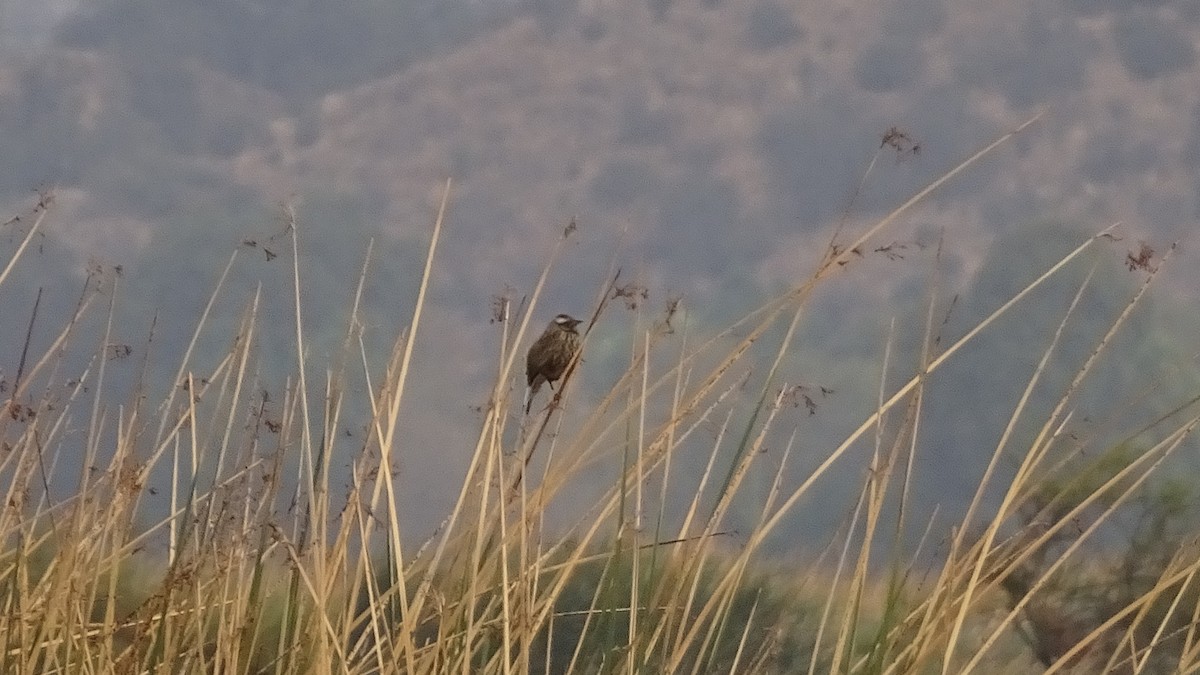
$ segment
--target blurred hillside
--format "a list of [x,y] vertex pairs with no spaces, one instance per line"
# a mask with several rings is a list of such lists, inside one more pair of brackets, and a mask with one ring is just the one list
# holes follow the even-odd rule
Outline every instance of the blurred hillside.
[[[248,298],[257,282],[280,294],[290,289],[282,203],[293,204],[299,221],[306,307],[317,350],[332,351],[343,337],[356,274],[370,238],[378,242],[365,298],[368,347],[384,350],[407,317],[441,184],[449,176],[456,182],[415,379],[424,388],[408,415],[416,433],[410,503],[436,523],[473,430],[470,409],[485,399],[496,332],[488,324],[493,295],[526,293],[565,222],[577,216],[581,232],[552,281],[541,315],[584,312],[613,254],[651,296],[645,310],[658,312],[669,297],[682,297],[703,332],[809,273],[839,222],[856,231],[989,140],[1050,103],[1052,112],[1027,135],[959,178],[904,220],[888,251],[870,253],[817,299],[803,324],[799,352],[783,377],[790,383],[835,390],[811,422],[802,408],[795,417],[814,449],[842,435],[872,409],[890,319],[921,306],[941,236],[942,300],[959,295],[944,331],[961,331],[1067,244],[1120,218],[1128,223],[1103,268],[1105,296],[1080,314],[1080,335],[1094,336],[1120,309],[1139,279],[1119,262],[1143,238],[1161,250],[1195,218],[1194,168],[1200,161],[1200,117],[1189,117],[1200,87],[1168,86],[1193,80],[1198,13],[1183,8],[1122,10],[1077,1],[1052,9],[991,7],[965,18],[932,1],[898,0],[879,10],[847,3],[802,9],[788,2],[711,0],[447,2],[344,2],[95,0],[59,23],[49,44],[12,50],[0,66],[0,202],[16,215],[36,188],[53,188],[58,202],[35,268],[19,270],[26,294],[0,299],[9,314],[27,317],[38,286],[48,288],[47,307],[66,311],[89,264],[121,265],[120,339],[136,345],[157,318],[161,350],[181,349],[230,251],[241,251],[231,284]],[[964,502],[952,479],[978,474],[1005,421],[970,416],[1016,397],[1031,371],[995,362],[1033,367],[1074,289],[1058,288],[946,378],[947,398],[931,408],[929,504]],[[1148,406],[1173,401],[1196,384],[1186,313],[1172,303],[1197,281],[1190,272],[1167,279],[1163,301],[1132,326],[1122,367],[1094,384],[1102,394],[1171,376],[1171,388],[1138,400]],[[584,387],[602,389],[627,357],[628,312],[598,335]],[[896,372],[914,369],[923,316],[901,315]],[[267,354],[290,339],[290,309],[283,304],[265,309],[279,332],[264,334]],[[1093,345],[1081,339],[1064,349],[1054,385],[1062,387]],[[861,192],[855,188],[893,125],[910,141],[880,155]],[[800,527],[826,527],[842,516],[844,497]],[[232,330],[240,306],[219,306],[217,325]],[[26,327],[18,321],[2,329],[5,344],[19,344]]]

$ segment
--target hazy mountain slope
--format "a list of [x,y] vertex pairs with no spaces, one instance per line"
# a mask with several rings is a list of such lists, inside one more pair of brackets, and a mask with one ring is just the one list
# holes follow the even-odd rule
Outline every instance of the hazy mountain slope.
[[[331,350],[343,333],[346,303],[369,237],[378,239],[376,273],[368,284],[369,346],[384,349],[405,320],[442,181],[455,179],[451,214],[435,275],[412,412],[420,461],[410,464],[414,503],[433,523],[448,498],[441,489],[473,427],[467,411],[482,400],[496,334],[487,322],[493,294],[526,291],[565,222],[576,215],[581,230],[549,288],[543,315],[564,309],[583,313],[615,247],[626,272],[651,290],[650,310],[681,295],[704,331],[808,273],[839,222],[855,231],[992,138],[1049,105],[1048,113],[1027,135],[967,172],[898,224],[891,253],[871,253],[815,300],[783,379],[837,390],[812,421],[797,413],[811,447],[822,448],[870,412],[890,318],[899,316],[898,371],[913,368],[925,286],[940,236],[943,298],[963,291],[954,316],[981,316],[1037,256],[987,249],[993,239],[1029,222],[1082,223],[1085,232],[1124,218],[1126,239],[1110,252],[1117,260],[1143,237],[1159,248],[1195,219],[1194,169],[1200,164],[1195,58],[1196,14],[1173,6],[1121,8],[1078,2],[1047,8],[1032,3],[948,5],[932,0],[797,6],[781,2],[352,2],[333,8],[314,2],[149,3],[108,0],[61,25],[55,45],[0,63],[0,193],[13,214],[34,187],[55,186],[59,197],[38,270],[20,279],[27,292],[4,300],[23,317],[38,286],[48,286],[66,308],[90,258],[124,266],[122,311],[137,319],[121,324],[132,343],[159,309],[165,349],[180,346],[230,250],[243,249],[232,283],[247,298],[259,280],[285,298],[288,287],[286,253],[280,202],[294,203],[299,218],[309,315],[317,349]],[[931,409],[931,424],[954,435],[931,440],[939,461],[957,462],[954,446],[989,447],[995,430],[964,420],[956,397],[947,409]],[[596,341],[585,385],[602,389],[628,353],[622,316]],[[1037,307],[1017,350],[1051,329],[1061,306]],[[851,196],[892,125],[910,135],[899,151],[887,147],[852,204]],[[972,388],[971,408],[1006,405],[1012,382],[1002,388]],[[289,307],[278,304],[266,344],[288,345]],[[1196,280],[1186,264],[1165,286],[1186,299]],[[974,368],[996,369],[982,352],[961,371],[969,389]],[[826,510],[807,525],[837,520],[842,504],[821,502]],[[979,467],[974,453],[949,473],[965,477]],[[952,480],[930,500],[962,501]],[[236,323],[238,304],[230,302],[219,327]],[[1054,223],[1051,239],[1083,236]],[[21,339],[21,325],[11,325],[6,344]],[[1179,338],[1156,337],[1163,352]]]

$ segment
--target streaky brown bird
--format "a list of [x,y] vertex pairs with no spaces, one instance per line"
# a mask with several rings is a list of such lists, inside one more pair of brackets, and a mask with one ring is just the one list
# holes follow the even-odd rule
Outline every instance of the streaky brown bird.
[[561,378],[570,363],[580,349],[580,336],[576,328],[581,321],[566,314],[559,314],[549,324],[541,336],[533,343],[527,354],[526,372],[529,389],[526,411],[528,413],[533,399],[543,383],[549,384],[553,390],[553,383]]

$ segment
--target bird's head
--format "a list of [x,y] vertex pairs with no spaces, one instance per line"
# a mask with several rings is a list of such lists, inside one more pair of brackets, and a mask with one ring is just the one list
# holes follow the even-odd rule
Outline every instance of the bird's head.
[[576,327],[581,321],[566,314],[559,314],[554,318],[553,323],[562,330],[574,332]]

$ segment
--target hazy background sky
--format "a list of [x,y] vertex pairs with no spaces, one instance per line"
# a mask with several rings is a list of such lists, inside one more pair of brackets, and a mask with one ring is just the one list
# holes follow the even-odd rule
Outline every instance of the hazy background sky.
[[[1130,408],[1113,390],[1165,381],[1164,402],[1194,388],[1195,223],[1200,152],[1200,2],[894,0],[881,2],[792,3],[775,0],[448,0],[301,2],[277,0],[26,2],[0,2],[0,214],[28,207],[33,189],[53,187],[58,200],[39,256],[0,303],[25,317],[37,286],[48,286],[47,311],[69,309],[90,261],[123,266],[123,339],[136,344],[160,310],[164,345],[182,345],[230,250],[244,248],[233,286],[245,292],[261,279],[280,301],[265,308],[267,346],[290,344],[285,259],[267,260],[261,246],[282,250],[280,202],[297,207],[315,345],[323,358],[343,333],[349,298],[368,239],[376,238],[378,265],[367,290],[369,346],[382,351],[406,322],[441,183],[452,176],[456,186],[418,357],[404,477],[408,507],[422,523],[436,523],[450,505],[477,427],[470,408],[485,401],[497,331],[489,322],[492,296],[527,293],[564,223],[577,216],[580,230],[549,286],[538,325],[560,310],[584,315],[613,253],[650,294],[645,309],[657,313],[671,297],[683,297],[701,334],[718,327],[810,272],[839,220],[856,232],[992,139],[1044,110],[1031,130],[949,184],[884,236],[903,256],[870,255],[815,298],[786,381],[826,386],[839,392],[814,415],[794,413],[814,462],[871,408],[889,319],[897,318],[902,346],[915,347],[927,279],[940,269],[945,297],[961,294],[945,330],[959,333],[1082,237],[1119,220],[1121,241],[1110,245],[1111,297],[1095,299],[1076,341],[1068,338],[1060,373],[1067,379],[1139,278],[1120,274],[1122,257],[1145,241],[1158,252],[1180,239],[1181,255],[1126,343],[1131,352],[1097,379],[1096,416]],[[921,496],[927,505],[963,502],[1023,384],[1073,289],[1065,285],[946,374],[940,399],[932,397]],[[595,339],[582,384],[592,396],[608,388],[628,351],[628,312]],[[847,501],[817,497],[794,527],[826,526],[842,517]],[[892,126],[920,146],[885,152],[852,202],[855,187]],[[852,458],[826,486],[828,496],[844,495],[862,474]],[[235,323],[241,299],[224,305],[227,327]],[[17,321],[0,338],[22,340],[25,326]]]

